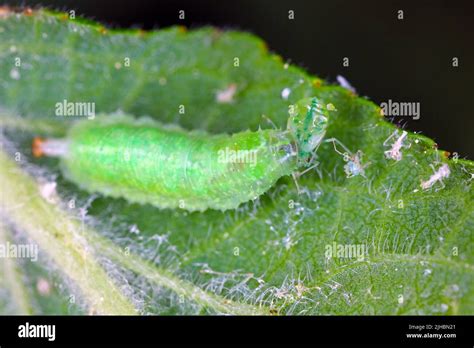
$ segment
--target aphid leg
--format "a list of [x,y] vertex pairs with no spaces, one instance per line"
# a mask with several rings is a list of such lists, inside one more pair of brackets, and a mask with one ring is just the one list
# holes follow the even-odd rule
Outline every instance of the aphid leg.
[[442,187],[440,187],[436,189],[435,188],[435,192],[436,192],[445,188],[445,184],[442,178],[441,179],[440,177],[439,182],[441,186]]
[[296,185],[297,190],[298,194],[298,195],[303,193],[298,183],[296,173],[292,173],[292,177]]
[[265,115],[262,115],[262,119],[263,118],[276,130],[280,129],[276,126],[276,125],[270,118]]
[[389,145],[388,143],[394,136],[398,135],[398,130],[395,130],[383,143],[384,146],[388,146]]
[[319,162],[315,161],[316,157],[315,153],[313,153],[313,155],[309,163],[315,163],[301,172],[293,172],[292,175],[293,178],[297,187],[298,193],[298,194],[302,194],[303,192],[300,188],[298,182],[297,183],[298,178],[315,168],[319,165]]
[[388,150],[384,151],[384,156],[387,158],[392,158],[393,154],[393,151],[391,150]]
[[305,174],[315,168],[319,165],[319,162],[316,161],[313,165],[305,169],[304,171],[297,173],[298,178],[299,177]]
[[[344,159],[346,162],[353,156],[351,151],[341,142],[338,139],[334,138],[329,138],[323,141],[326,142],[332,142],[334,147],[334,150],[339,154],[345,157],[344,158]],[[344,153],[338,150],[336,146],[336,143],[343,148],[346,152]]]

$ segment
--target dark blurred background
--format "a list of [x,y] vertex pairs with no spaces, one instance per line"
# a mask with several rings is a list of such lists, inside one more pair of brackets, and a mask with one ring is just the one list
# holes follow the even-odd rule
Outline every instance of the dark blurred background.
[[[192,28],[207,25],[249,31],[263,38],[271,50],[283,56],[287,60],[331,82],[336,82],[337,75],[342,75],[355,87],[359,95],[368,97],[378,104],[385,101],[420,102],[420,120],[413,120],[405,116],[390,120],[411,130],[420,132],[434,139],[441,149],[458,153],[461,158],[474,159],[474,117],[473,113],[474,57],[474,0],[450,1],[433,0],[427,1],[323,0],[230,0],[226,1],[210,0],[164,0],[104,1],[92,0],[70,1],[23,1],[6,1],[9,5],[45,6],[60,10],[75,10],[76,14],[99,21],[113,27],[131,27],[147,29],[160,28],[178,24]],[[350,57],[350,67],[343,67],[343,57]],[[459,67],[453,67],[452,62],[453,57],[459,58]],[[185,20],[179,19],[179,10],[185,10]],[[294,20],[289,20],[288,12],[294,10]],[[399,10],[403,11],[403,20],[398,19]]]

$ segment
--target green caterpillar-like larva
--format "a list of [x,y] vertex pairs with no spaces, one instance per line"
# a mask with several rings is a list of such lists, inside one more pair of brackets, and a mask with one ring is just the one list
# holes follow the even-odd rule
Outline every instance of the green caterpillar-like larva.
[[314,152],[324,137],[327,125],[327,110],[332,108],[323,105],[314,98],[301,100],[291,107],[287,130],[267,129],[254,132],[247,131],[231,135],[210,135],[203,132],[190,132],[174,127],[164,127],[158,123],[142,122],[129,118],[97,118],[93,121],[80,121],[71,127],[65,139],[51,139],[35,142],[35,153],[61,157],[61,167],[65,177],[87,191],[100,193],[114,197],[122,197],[132,202],[149,203],[160,208],[180,208],[190,211],[203,211],[207,209],[227,210],[236,208],[242,203],[256,198],[271,188],[280,177],[293,174],[300,168],[307,167],[311,164]]

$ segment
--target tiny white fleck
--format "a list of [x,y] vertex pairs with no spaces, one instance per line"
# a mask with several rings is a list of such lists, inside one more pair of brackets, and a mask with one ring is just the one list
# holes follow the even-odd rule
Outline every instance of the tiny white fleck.
[[47,33],[42,33],[42,38],[45,39],[49,36],[48,35]]
[[281,97],[286,100],[287,100],[291,92],[291,89],[287,87],[283,89],[281,93]]
[[349,83],[347,79],[340,75],[339,74],[336,78],[341,87],[342,87],[351,91],[354,93],[356,92],[356,91],[353,86]]
[[290,64],[286,63],[285,62],[284,67],[285,70],[288,69],[289,65]]
[[226,89],[218,91],[216,94],[216,101],[219,103],[232,103],[234,100],[234,96],[237,90],[237,86],[235,83],[231,83]]
[[441,310],[442,312],[446,312],[449,308],[449,307],[448,305],[443,303],[442,305],[441,303]]
[[399,304],[403,304],[404,303],[404,299],[403,295],[400,294],[398,297],[398,302]]
[[51,292],[51,286],[50,284],[47,280],[43,278],[39,278],[37,281],[36,286],[36,288],[38,292],[41,296],[48,296]]
[[328,103],[326,106],[326,109],[330,111],[337,111],[337,110],[333,104],[332,103]]
[[135,234],[139,234],[140,232],[140,231],[137,225],[135,224],[134,224],[130,226],[129,231],[131,233]]
[[39,187],[41,196],[48,202],[51,203],[55,203],[57,200],[57,195],[56,191],[57,183],[55,182],[47,182],[43,183],[40,183]]
[[14,68],[10,71],[10,78],[14,79],[15,80],[19,80],[20,78],[20,73],[18,69]]
[[122,66],[120,62],[115,62],[115,63],[114,65],[115,69],[119,70],[117,69],[121,69]]
[[430,269],[426,269],[423,271],[423,275],[426,276],[430,275],[432,272],[432,270]]
[[16,46],[12,45],[11,47],[10,45],[10,51],[11,53],[15,53],[17,50]]

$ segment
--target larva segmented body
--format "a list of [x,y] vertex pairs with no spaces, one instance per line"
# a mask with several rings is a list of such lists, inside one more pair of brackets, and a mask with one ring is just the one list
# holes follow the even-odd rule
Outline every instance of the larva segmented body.
[[[299,167],[307,165],[310,154],[321,142],[326,128],[326,118],[314,98],[310,104],[309,99],[299,103],[290,117],[288,130],[260,130],[256,132],[247,131],[231,135],[211,135],[201,132],[187,132],[178,128],[164,127],[158,124],[145,123],[125,118],[102,121],[98,120],[79,122],[70,129],[61,154],[61,167],[66,177],[87,191],[98,192],[114,197],[122,197],[132,202],[149,203],[161,208],[181,208],[191,211],[213,209],[223,210],[236,208],[242,203],[258,197],[270,188],[280,177],[291,174]],[[43,154],[58,156],[58,152],[50,149],[58,140],[45,140],[41,145]]]

